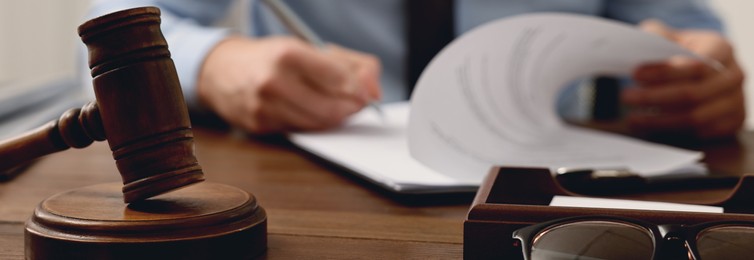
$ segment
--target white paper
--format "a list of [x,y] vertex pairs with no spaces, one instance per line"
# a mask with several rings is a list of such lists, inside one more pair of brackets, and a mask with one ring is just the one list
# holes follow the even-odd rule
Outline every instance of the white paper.
[[629,75],[632,70],[642,63],[662,60],[679,55],[695,57],[692,53],[662,38],[640,31],[634,27],[598,18],[568,14],[531,14],[491,22],[461,36],[440,52],[430,63],[420,78],[411,100],[412,105],[408,132],[411,155],[427,165],[452,177],[480,179],[492,165],[557,168],[561,167],[584,168],[626,168],[650,177],[697,161],[702,157],[701,153],[636,140],[612,134],[568,126],[558,118],[555,108],[557,94],[572,81],[585,76],[599,74]]
[[290,136],[290,140],[302,148],[316,155],[345,167],[373,181],[399,192],[433,192],[454,191],[463,190],[473,192],[482,180],[465,178],[457,179],[442,174],[429,168],[412,158],[408,151],[406,130],[408,122],[409,106],[408,102],[400,102],[381,106],[385,116],[384,121],[378,117],[376,111],[369,109],[364,109],[351,118],[340,128],[324,132],[306,133],[295,133]]
[[554,196],[549,206],[575,207],[598,208],[626,209],[645,210],[679,211],[684,212],[695,212],[718,213],[723,213],[723,208],[721,207],[673,203],[644,201],[613,199],[578,197],[563,196]]

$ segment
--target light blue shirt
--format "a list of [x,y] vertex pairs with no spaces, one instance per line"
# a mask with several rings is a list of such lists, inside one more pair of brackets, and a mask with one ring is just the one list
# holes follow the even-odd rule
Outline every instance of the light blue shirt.
[[[195,87],[200,67],[205,57],[211,48],[230,33],[228,29],[215,26],[232,13],[241,13],[240,20],[248,29],[247,34],[256,37],[286,33],[284,27],[259,0],[103,0],[94,2],[88,18],[127,8],[150,5],[159,7],[162,11],[162,29],[168,42],[186,98],[190,106],[196,105]],[[381,81],[383,88],[383,101],[387,102],[407,99],[405,87],[406,40],[404,30],[404,4],[402,0],[286,0],[292,9],[325,41],[379,56],[382,63]],[[455,0],[456,32],[460,34],[486,22],[511,15],[534,12],[567,12],[599,16],[634,24],[646,19],[653,18],[661,20],[673,27],[722,30],[722,24],[704,0]]]

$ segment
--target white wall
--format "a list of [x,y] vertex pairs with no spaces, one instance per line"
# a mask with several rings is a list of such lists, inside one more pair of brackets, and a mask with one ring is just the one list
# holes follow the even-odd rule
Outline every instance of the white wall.
[[[76,69],[74,48],[77,44],[81,44],[76,33],[76,28],[82,21],[82,17],[85,9],[90,0],[9,0],[0,2],[0,82],[9,80],[22,79],[46,74],[63,73],[74,73]],[[737,50],[737,55],[749,77],[754,79],[754,30],[750,26],[754,25],[754,17],[751,13],[754,8],[754,1],[746,0],[711,0],[712,4],[725,19],[730,36]],[[747,126],[754,130],[754,84],[748,79],[746,86],[748,101],[747,107],[749,118]]]
[[746,0],[712,0],[713,5],[724,19],[726,23],[728,35],[731,39],[737,52],[736,56],[747,74],[747,81],[745,82],[747,98],[747,112],[748,116],[747,125],[748,129],[754,129],[754,82],[751,80],[754,79],[754,29],[750,26],[754,25],[754,16],[751,11],[754,11],[754,1]]
[[34,77],[44,75],[75,72],[75,44],[81,44],[77,34],[77,27],[83,20],[83,14],[89,0],[11,0],[9,1],[0,1],[0,82]]

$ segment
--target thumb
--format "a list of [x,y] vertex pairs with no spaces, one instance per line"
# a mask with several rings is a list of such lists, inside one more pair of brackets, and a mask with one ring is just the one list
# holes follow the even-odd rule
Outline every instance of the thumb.
[[676,31],[659,20],[655,19],[649,19],[643,21],[639,24],[639,28],[644,31],[654,34],[658,35],[676,43],[678,39]]

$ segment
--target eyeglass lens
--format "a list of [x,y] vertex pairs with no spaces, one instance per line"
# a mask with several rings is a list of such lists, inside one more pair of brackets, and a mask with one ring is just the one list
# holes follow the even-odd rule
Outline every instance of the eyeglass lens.
[[697,249],[701,258],[705,260],[710,259],[730,259],[734,260],[741,259],[754,259],[754,226],[722,226],[718,227],[712,227],[704,230],[697,235]]
[[648,260],[652,258],[654,248],[653,235],[649,230],[637,225],[619,222],[597,221],[580,221],[582,222],[566,223],[551,227],[541,232],[536,236],[532,245],[531,260],[548,260],[573,259],[588,260],[592,259],[629,260]]

